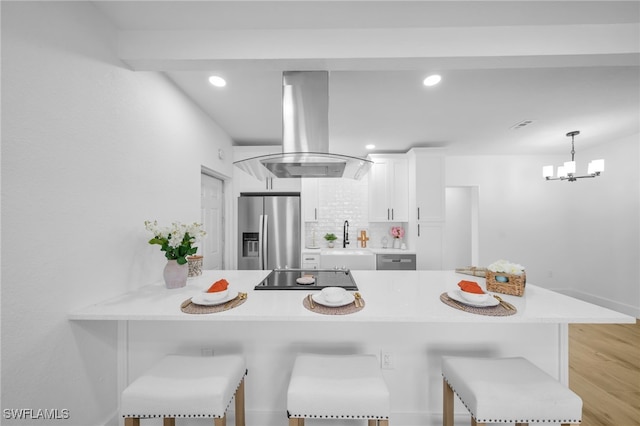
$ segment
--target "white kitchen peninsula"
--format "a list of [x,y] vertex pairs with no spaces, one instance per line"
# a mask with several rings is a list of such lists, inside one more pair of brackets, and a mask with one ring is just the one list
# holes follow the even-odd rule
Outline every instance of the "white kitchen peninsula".
[[[296,290],[252,290],[270,271],[204,271],[203,276],[190,279],[185,289],[168,290],[160,283],[72,312],[68,317],[74,321],[117,321],[119,337],[119,387],[123,387],[166,353],[205,353],[212,349],[215,353],[236,352],[246,354],[249,372],[246,383],[247,425],[263,426],[286,424],[286,390],[294,355],[299,352],[388,354],[392,367],[383,371],[391,391],[392,414],[391,422],[394,426],[435,425],[442,421],[440,361],[442,355],[525,356],[553,376],[566,383],[568,376],[568,349],[567,332],[569,323],[635,323],[635,318],[528,284],[524,297],[502,296],[517,307],[518,313],[510,316],[482,316],[455,309],[442,303],[439,298],[441,293],[455,288],[460,279],[472,279],[484,286],[484,279],[458,274],[451,271],[352,271],[353,276],[366,303],[364,310],[348,315],[323,315],[306,309],[302,302],[309,292]],[[248,292],[248,298],[245,303],[231,310],[213,314],[193,315],[183,313],[180,308],[181,303],[220,278],[227,278],[232,291]],[[457,406],[456,414],[462,422],[467,415],[462,406]],[[320,423],[328,426],[338,424],[329,422]]]

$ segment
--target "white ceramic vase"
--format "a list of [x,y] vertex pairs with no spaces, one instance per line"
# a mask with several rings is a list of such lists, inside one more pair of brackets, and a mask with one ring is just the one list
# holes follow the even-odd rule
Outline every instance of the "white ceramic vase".
[[401,239],[399,238],[394,238],[393,243],[393,248],[396,249],[400,249],[402,244]]
[[169,289],[180,288],[185,286],[187,281],[189,271],[189,267],[188,263],[181,265],[177,263],[177,260],[168,260],[163,272],[163,275],[166,287]]

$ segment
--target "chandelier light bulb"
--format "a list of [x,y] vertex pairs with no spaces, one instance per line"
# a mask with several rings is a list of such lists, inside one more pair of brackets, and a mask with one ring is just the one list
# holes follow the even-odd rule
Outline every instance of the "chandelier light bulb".
[[594,160],[589,163],[588,169],[588,173],[591,174],[597,174],[603,172],[605,167],[604,166],[604,159],[597,159],[599,160]]
[[559,166],[558,168],[557,177],[560,178],[566,178],[567,176],[567,172],[566,174],[565,167],[563,166]]
[[569,162],[564,162],[564,169],[567,175],[571,175],[575,174],[576,170],[576,165],[575,161],[571,161]]

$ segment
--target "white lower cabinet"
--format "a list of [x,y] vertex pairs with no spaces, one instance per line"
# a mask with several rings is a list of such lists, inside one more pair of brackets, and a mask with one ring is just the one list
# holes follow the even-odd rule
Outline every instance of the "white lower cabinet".
[[417,223],[416,253],[416,266],[418,270],[441,270],[443,257],[443,238],[444,226],[440,223]]
[[307,253],[303,252],[302,255],[302,269],[319,269],[320,263],[320,255],[315,253]]

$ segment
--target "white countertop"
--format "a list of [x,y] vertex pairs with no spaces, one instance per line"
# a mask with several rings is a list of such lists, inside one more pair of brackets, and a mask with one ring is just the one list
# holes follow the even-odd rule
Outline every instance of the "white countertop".
[[[484,287],[484,279],[456,273],[452,271],[351,271],[366,304],[365,308],[353,314],[345,315],[324,315],[312,312],[303,307],[302,300],[309,292],[297,290],[252,290],[271,271],[248,271],[227,270],[223,271],[204,271],[202,276],[189,279],[186,287],[168,290],[161,282],[69,313],[70,320],[159,320],[182,321],[253,321],[366,322],[420,323],[635,323],[636,318],[529,284],[523,297],[500,295],[518,308],[516,315],[501,317],[486,316],[469,313],[447,306],[438,299],[441,293],[456,288],[461,279],[476,281]],[[208,287],[222,277],[230,282],[230,290],[248,292],[248,298],[245,303],[233,309],[218,313],[194,315],[181,312],[180,305],[185,300]]]
[[369,247],[364,248],[356,247],[351,247],[344,249],[341,247],[336,247],[335,249],[331,249],[327,247],[313,248],[305,247],[302,251],[302,253],[307,253],[320,254],[324,250],[335,250],[336,252],[343,251],[347,255],[349,250],[367,250],[375,254],[416,254],[415,250],[405,249],[383,248],[379,247],[375,248]]

